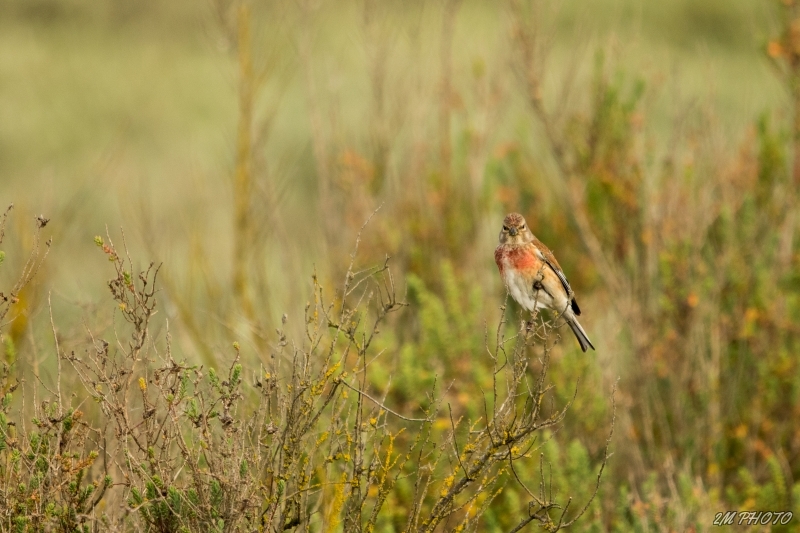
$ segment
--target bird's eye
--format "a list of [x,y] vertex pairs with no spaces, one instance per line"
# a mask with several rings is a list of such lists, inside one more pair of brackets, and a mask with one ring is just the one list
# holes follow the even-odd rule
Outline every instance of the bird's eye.
[[522,230],[526,229],[525,228],[525,225],[523,225],[525,224],[521,225],[519,229]]
[[505,226],[503,226],[503,231],[509,231],[509,230],[508,226],[503,225]]

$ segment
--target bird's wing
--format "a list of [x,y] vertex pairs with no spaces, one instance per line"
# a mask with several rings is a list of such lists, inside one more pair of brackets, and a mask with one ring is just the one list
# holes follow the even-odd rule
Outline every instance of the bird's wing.
[[540,241],[535,237],[533,237],[532,245],[534,244],[539,256],[554,272],[556,274],[568,295],[572,295],[572,291],[568,281],[556,259],[552,252]]

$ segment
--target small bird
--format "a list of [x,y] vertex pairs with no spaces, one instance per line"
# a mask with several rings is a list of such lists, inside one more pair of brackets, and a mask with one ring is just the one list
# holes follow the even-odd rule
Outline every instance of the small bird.
[[551,251],[531,233],[523,216],[517,213],[510,213],[503,219],[503,226],[499,236],[499,244],[495,251],[495,260],[508,292],[517,303],[530,312],[542,308],[550,309],[563,316],[575,335],[584,353],[589,347],[595,349],[576,317],[581,313],[571,288],[560,266]]

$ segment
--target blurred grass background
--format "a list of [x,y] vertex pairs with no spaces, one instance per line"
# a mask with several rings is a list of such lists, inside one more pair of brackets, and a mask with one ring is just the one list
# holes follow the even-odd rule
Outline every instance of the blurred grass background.
[[[562,486],[584,491],[605,438],[610,385],[621,375],[621,426],[609,475],[584,527],[638,531],[707,529],[717,511],[740,507],[800,510],[800,434],[799,429],[797,256],[791,163],[793,99],[770,64],[767,43],[781,38],[782,2],[731,0],[653,2],[598,0],[544,4],[531,13],[494,2],[420,1],[405,4],[365,1],[244,3],[177,1],[7,0],[0,5],[0,200],[17,206],[9,233],[8,263],[20,262],[31,245],[33,215],[52,218],[53,249],[37,284],[24,294],[8,336],[17,352],[47,341],[46,293],[52,290],[56,322],[73,329],[103,308],[107,267],[94,249],[93,236],[122,228],[137,260],[164,261],[162,307],[183,354],[213,364],[220,347],[240,339],[252,366],[257,364],[282,313],[300,318],[314,268],[330,288],[344,271],[357,231],[373,210],[384,205],[364,234],[360,259],[367,265],[389,254],[412,305],[384,335],[391,361],[373,385],[382,387],[393,373],[394,402],[416,402],[415,388],[438,375],[464,383],[452,393],[469,413],[469,392],[486,379],[481,358],[484,326],[496,322],[503,293],[492,255],[503,213],[519,209],[558,257],[579,295],[586,328],[599,351],[584,355],[566,338],[551,377],[568,399],[578,378],[581,390],[570,418],[554,440],[562,445]],[[532,96],[520,62],[520,12],[539,32],[541,92]],[[580,214],[585,215],[605,255],[591,254]],[[537,97],[544,101],[553,130],[530,107]],[[519,504],[512,492],[500,502],[513,511]],[[504,512],[498,507],[493,524],[502,528]],[[552,150],[553,132],[566,149]]]

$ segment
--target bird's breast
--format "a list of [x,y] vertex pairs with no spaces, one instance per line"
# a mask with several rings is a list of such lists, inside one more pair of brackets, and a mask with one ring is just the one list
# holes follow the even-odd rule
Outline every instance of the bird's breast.
[[497,247],[495,254],[496,263],[502,272],[507,269],[511,269],[523,272],[534,270],[538,270],[541,266],[541,262],[537,257],[531,245],[502,245]]
[[538,258],[532,246],[528,245],[501,245],[496,249],[495,258],[503,280],[511,297],[524,308],[529,311],[544,307],[552,307],[552,298],[547,291],[536,290],[533,285],[536,277],[543,265],[542,261]]

